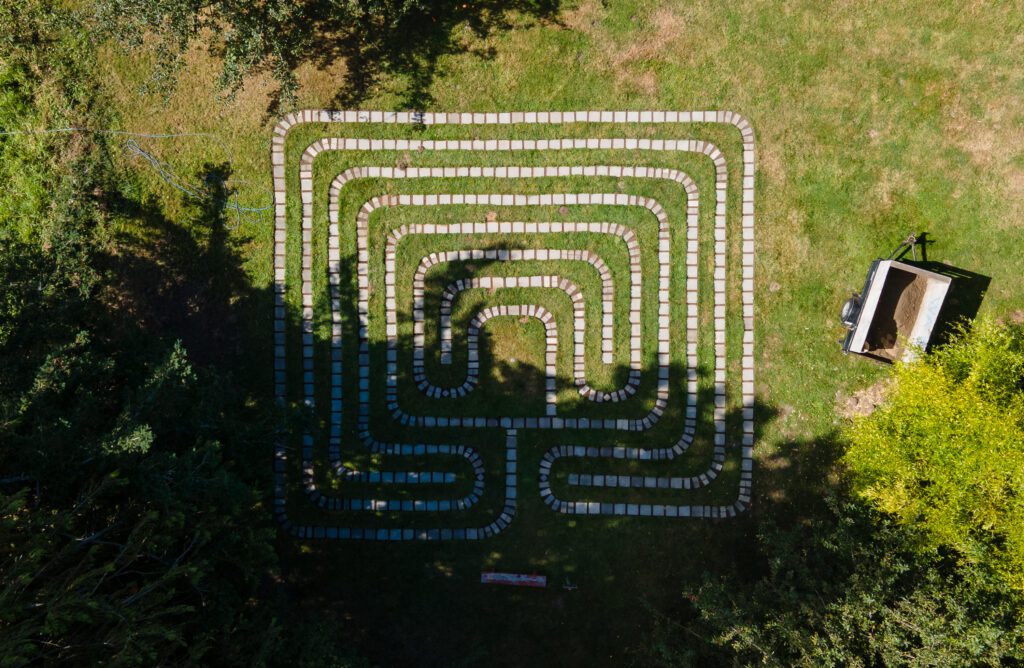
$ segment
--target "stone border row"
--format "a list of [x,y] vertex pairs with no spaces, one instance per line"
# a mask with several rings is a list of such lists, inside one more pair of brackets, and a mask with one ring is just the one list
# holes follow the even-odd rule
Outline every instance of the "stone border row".
[[[614,338],[613,334],[614,308],[614,285],[611,271],[601,257],[587,250],[571,249],[514,249],[477,249],[432,253],[422,259],[414,275],[414,305],[418,294],[422,297],[426,272],[434,266],[444,263],[480,261],[512,262],[529,261],[563,261],[585,262],[597,270],[602,283],[602,325],[601,332],[602,364],[613,364]],[[452,284],[447,287],[442,295],[439,324],[440,365],[452,365],[451,348],[452,344],[451,311],[459,286]],[[496,227],[511,230],[515,228],[526,229],[526,223],[509,223],[505,225],[498,223]],[[422,314],[414,310],[414,323],[417,317],[422,318]]]
[[[697,293],[698,251],[697,233],[699,201],[696,185],[687,174],[674,169],[624,166],[593,165],[575,166],[522,167],[517,166],[404,168],[376,166],[350,168],[335,178],[329,192],[330,253],[340,253],[337,241],[341,191],[346,184],[357,178],[442,178],[467,177],[521,179],[581,175],[658,179],[668,180],[682,185],[686,192],[687,230],[687,363],[690,370],[687,381],[687,419],[691,424],[696,415]],[[312,230],[312,159],[323,150],[342,150],[353,145],[351,140],[336,138],[315,142],[303,155],[303,169],[299,171],[303,188],[303,227]],[[496,222],[452,224],[444,227],[444,232],[452,234],[516,231],[516,223]],[[456,203],[486,203],[476,195],[418,195],[409,200],[410,205],[431,206]],[[508,420],[506,426],[517,428],[551,428],[551,423],[528,419],[514,423]],[[667,306],[667,267],[662,267],[658,302]],[[526,205],[527,201],[523,195],[502,195],[498,205]],[[548,226],[553,233],[578,229],[575,223],[537,223]],[[667,341],[668,313],[662,312],[659,319],[659,342]],[[717,149],[702,142],[699,146],[685,148],[705,152],[714,160],[720,156]],[[640,335],[639,311],[634,309],[631,319],[631,339]],[[716,246],[716,272],[724,272],[725,250]],[[566,200],[550,195],[541,195],[537,201],[544,205],[552,205]],[[669,232],[662,219],[658,242],[667,244]],[[716,283],[716,297],[724,301],[724,278]],[[659,250],[659,264],[667,264],[668,246]],[[715,218],[724,222],[724,209],[720,206]],[[369,310],[363,308],[361,326],[365,326]],[[716,386],[716,392],[724,398],[724,382]],[[477,422],[469,426],[497,426],[491,422]],[[715,428],[724,432],[724,415]],[[714,323],[724,329],[724,319],[716,319]],[[431,143],[422,143],[423,150],[433,148]],[[340,261],[340,255],[331,255],[331,262]],[[630,250],[635,256],[639,251],[635,244]],[[368,295],[368,269],[364,289]],[[584,428],[592,428],[588,420],[583,420]],[[716,164],[716,170],[724,170],[724,164]],[[655,406],[658,416],[663,409]],[[722,190],[717,197],[725,197]],[[667,352],[659,360],[667,359]],[[724,332],[718,338],[724,341]],[[724,366],[717,372],[724,373]]]
[[545,405],[547,415],[556,414],[556,369],[558,345],[557,325],[552,314],[542,307],[535,305],[499,305],[486,308],[472,318],[467,329],[467,338],[469,342],[471,363],[477,351],[479,334],[482,328],[490,319],[497,317],[524,317],[538,319],[545,327]]
[[[423,325],[424,313],[416,305],[422,301],[425,269],[438,263],[469,257],[473,259],[490,259],[500,262],[514,262],[524,260],[568,260],[586,262],[597,269],[603,283],[602,300],[602,353],[610,356],[614,342],[613,333],[614,290],[611,272],[599,256],[584,250],[486,250],[433,253],[422,261],[414,277],[413,289],[414,361],[414,378],[423,392],[432,397],[464,396],[475,384],[475,375],[471,374],[464,385],[453,392],[434,386],[425,379],[424,360],[425,333]],[[513,277],[484,277],[458,280],[446,287],[441,296],[439,334],[441,349],[441,364],[445,363],[445,354],[451,364],[451,305],[460,292],[471,289],[497,289],[513,287],[544,287],[564,290],[573,302],[575,332],[574,381],[580,394],[592,402],[619,402],[635,394],[641,375],[641,347],[639,338],[630,337],[630,372],[624,387],[610,392],[595,390],[586,382],[584,305],[581,291],[572,283],[563,286],[551,276],[517,276]],[[640,307],[639,295],[633,297],[631,292],[630,321],[636,321],[639,331]],[[639,248],[635,257],[631,254],[631,280],[639,287]],[[524,229],[550,225],[516,223]],[[392,245],[389,239],[388,258],[393,256]]]
[[[369,219],[376,209],[403,206],[427,207],[469,204],[514,207],[554,205],[596,205],[636,207],[648,209],[659,221],[659,270],[658,373],[655,404],[643,418],[598,419],[545,417],[539,418],[506,417],[500,418],[429,416],[410,415],[398,405],[398,394],[396,277],[393,268],[385,273],[386,333],[388,344],[388,360],[385,378],[387,407],[398,422],[410,427],[488,427],[488,420],[497,420],[496,426],[517,429],[527,428],[548,429],[607,429],[633,431],[644,431],[657,423],[667,406],[669,390],[669,232],[667,216],[659,203],[654,199],[619,193],[562,193],[539,195],[511,195],[496,193],[470,195],[457,193],[429,195],[384,195],[372,198],[361,207],[356,218],[358,263],[357,276],[359,284],[360,344],[368,340],[369,286]],[[435,225],[445,233],[463,234],[467,224]],[[360,397],[360,416],[369,415],[369,396]],[[360,380],[369,379],[370,369],[368,360],[359,365]],[[389,238],[386,256],[389,260],[394,257],[395,249]],[[403,233],[393,235],[400,238]]]
[[309,110],[296,111],[283,117],[275,127],[275,135],[283,137],[293,125],[308,123],[383,124],[412,125],[515,125],[519,124],[628,123],[675,124],[706,123],[729,124],[738,128],[753,143],[753,131],[748,121],[737,112],[716,110],[692,111],[621,111],[599,110],[577,111],[499,112],[429,112],[413,111],[405,112],[370,110]]
[[[744,428],[740,498],[736,505],[746,506],[749,501],[753,438],[753,288],[753,228],[754,136],[748,122],[734,112],[561,112],[481,114],[446,114],[363,112],[332,112],[307,110],[284,118],[276,127],[272,147],[275,193],[275,344],[284,344],[284,258],[283,245],[287,234],[284,171],[284,143],[288,130],[297,123],[312,122],[368,122],[429,124],[450,123],[495,123],[499,124],[545,122],[564,123],[581,122],[642,122],[647,123],[710,122],[731,124],[739,128],[743,141],[743,280],[744,354],[742,359]],[[275,479],[276,513],[284,528],[295,535],[323,536],[323,527],[294,526],[287,518],[285,506],[286,475],[285,471],[286,447],[282,435],[276,449]],[[275,353],[275,395],[279,401],[284,401],[284,353]]]
[[[581,354],[584,317],[583,312],[584,304],[582,292],[576,284],[559,276],[546,275],[525,277],[514,276],[506,277],[484,277],[457,281],[459,291],[477,289],[496,289],[526,287],[557,289],[565,293],[572,301],[574,312],[574,334],[579,333],[577,354]],[[547,320],[528,312],[514,314],[540,319],[544,323],[546,332],[545,385],[545,408],[547,416],[557,415],[556,381],[557,377],[557,328],[550,313],[538,306],[533,306],[547,314]],[[486,309],[472,318],[467,329],[468,360],[466,381],[459,387],[455,388],[454,397],[463,396],[479,382],[479,344],[480,328],[490,318],[492,309]],[[422,363],[423,342],[421,337],[414,345],[414,381],[419,383],[419,389],[424,390],[428,384]],[[453,298],[458,292],[450,294]],[[423,337],[421,333],[413,336]],[[497,315],[512,315],[501,313]],[[441,389],[430,386],[435,390]]]
[[[581,196],[583,202],[615,204],[626,206],[646,205],[659,220],[659,242],[662,247],[659,253],[659,275],[662,289],[659,293],[659,302],[667,302],[668,260],[668,228],[663,209],[653,201],[642,201],[634,197],[617,194],[607,194],[597,198]],[[662,362],[663,370],[659,372],[659,390],[667,394],[667,374],[668,317],[666,312],[659,322],[659,362]],[[367,416],[365,432],[362,423],[359,428],[365,439],[371,439],[368,427],[369,399],[367,391],[368,385],[368,359],[362,358],[360,364],[360,417]],[[368,277],[368,245],[359,246],[359,239],[365,240],[365,234],[359,234],[368,224],[371,208],[364,205],[357,220],[357,249],[361,248],[367,250],[366,256],[361,253],[356,275]],[[545,425],[547,418],[533,419],[527,418],[523,419],[515,418],[509,420],[476,418],[474,424],[517,428],[521,426],[529,427]],[[400,195],[393,204],[419,205],[427,206],[451,203],[456,205],[463,196],[455,195],[449,199],[445,196],[436,197],[432,196],[411,196],[405,201]],[[386,295],[392,299],[387,330],[390,344],[397,334],[397,327],[394,320],[395,312],[393,305],[393,281]],[[397,379],[397,352],[391,344],[389,350],[389,381]],[[368,322],[363,318],[360,329],[360,354],[369,349],[368,333],[366,329]],[[329,248],[330,254],[338,253],[340,245],[337,241],[337,226],[332,222],[330,230]],[[497,196],[506,205],[516,205],[531,206],[537,203],[527,198],[518,200],[519,196],[514,196],[510,202],[506,196]],[[331,285],[337,285],[340,256],[336,257],[329,258],[332,263]],[[429,416],[425,421],[425,426],[452,426],[450,418],[438,418],[436,423]],[[554,197],[552,203],[557,204],[574,203],[578,200],[574,194],[566,197]],[[333,334],[333,345],[340,345],[340,325]],[[477,203],[497,203],[497,199],[473,197]],[[361,314],[368,314],[368,304],[361,300],[359,308]],[[587,421],[578,424],[596,427],[599,424],[612,424]],[[386,275],[386,281],[393,277],[393,263]],[[452,230],[463,235],[466,224]],[[697,211],[694,207],[692,219],[693,227],[697,221]],[[557,428],[560,423],[558,418],[552,418],[552,426]],[[359,295],[368,299],[368,282],[366,291]],[[696,269],[696,256],[689,263]],[[336,420],[331,421],[340,424],[340,409]],[[696,302],[696,287],[694,283],[693,297]],[[655,410],[663,410],[664,406],[655,405]],[[366,213],[365,220],[361,220],[362,212]],[[559,223],[554,223],[554,229],[558,229]],[[615,422],[615,427],[621,427],[621,423]],[[502,223],[496,224],[500,232]],[[332,306],[335,306],[336,299],[332,299]],[[635,320],[639,323],[639,312]],[[400,231],[398,237],[406,232]],[[690,362],[695,366],[695,359]],[[547,195],[539,197],[547,199]],[[392,204],[389,200],[384,203]],[[337,380],[340,383],[340,374]]]
[[712,465],[704,472],[690,476],[638,476],[606,474],[586,474],[570,473],[567,477],[568,486],[616,488],[651,489],[696,489],[706,486],[715,479],[722,468],[724,461],[724,448],[715,448]]
[[456,480],[456,473],[440,471],[433,471],[419,472],[415,471],[383,472],[376,471],[364,472],[348,470],[339,474],[352,482],[363,484],[399,485],[410,484],[453,484]]

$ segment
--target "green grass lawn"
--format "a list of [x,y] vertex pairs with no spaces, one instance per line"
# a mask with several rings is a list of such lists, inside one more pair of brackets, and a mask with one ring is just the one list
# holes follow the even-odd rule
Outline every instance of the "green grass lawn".
[[[296,596],[312,609],[329,609],[348,621],[339,632],[379,664],[616,664],[641,659],[633,652],[659,615],[687,615],[685,594],[718,572],[755,572],[753,531],[761,518],[811,515],[829,463],[837,397],[884,377],[888,369],[839,354],[838,309],[850,292],[860,289],[868,263],[911,233],[928,232],[928,258],[991,278],[981,312],[1005,318],[1024,308],[1020,250],[1024,245],[1024,12],[1019,3],[984,6],[854,3],[829,8],[811,2],[743,4],[583,0],[565,5],[558,21],[514,20],[510,29],[482,38],[460,33],[466,50],[443,57],[429,86],[433,110],[732,109],[751,119],[758,139],[756,298],[758,428],[753,511],[736,520],[712,522],[562,516],[538,502],[535,465],[522,466],[518,515],[509,530],[482,543],[429,545],[279,542]],[[210,132],[220,138],[189,137],[143,141],[179,174],[194,174],[204,163],[230,161],[241,204],[269,206],[270,79],[254,78],[233,101],[220,100],[211,87],[220,64],[199,49],[190,56],[177,92],[165,101],[136,93],[148,70],[146,59],[113,55],[102,67],[124,129],[140,132]],[[541,330],[496,320],[487,326],[494,362],[516,358],[518,367],[492,368],[486,384],[529,388],[538,365]],[[558,178],[517,184],[515,192],[623,191],[658,198],[679,221],[680,188],[654,181]],[[340,219],[352,220],[361,201],[383,192],[486,192],[494,186],[470,179],[394,182],[366,179],[349,186]],[[266,291],[272,280],[273,221],[269,213],[232,231],[253,286]],[[467,274],[498,275],[538,270],[565,275],[592,294],[601,287],[593,269],[568,261],[559,267],[441,267],[428,276],[428,321],[441,286]],[[323,306],[326,233],[325,196],[330,179],[347,165],[378,164],[382,156],[353,153],[317,158],[315,272]],[[538,302],[563,319],[572,311],[564,295],[510,289],[492,296],[464,293],[456,304],[454,375],[461,368],[460,325],[482,304]],[[300,107],[334,107],[345,64],[301,69]],[[701,189],[701,269],[709,277],[712,171],[698,156],[674,156],[663,161],[690,172]],[[253,393],[271,394],[270,305],[251,325]],[[623,251],[578,234],[553,239],[502,239],[519,247],[595,248],[608,257],[618,292],[624,270]],[[409,277],[422,253],[444,248],[445,240],[403,240],[399,302],[402,337],[409,336]],[[480,587],[479,572],[489,568],[546,573],[552,586],[540,591]],[[621,221],[650,238],[654,220],[618,207],[571,207],[571,219]],[[631,164],[629,151],[531,156],[531,164]],[[597,348],[588,341],[588,377],[599,387],[614,387],[622,374],[625,341],[617,334],[617,368],[602,368]],[[378,211],[370,222],[379,240],[389,228],[446,214],[412,208]],[[399,75],[387,78],[360,107],[395,109],[412,83]],[[729,157],[732,180],[739,143],[735,131],[697,126],[678,135],[713,140]],[[140,165],[141,181],[172,220],[181,213],[180,197]],[[616,127],[530,127],[521,137],[615,136]],[[435,156],[413,155],[414,165],[505,164],[508,155]],[[529,462],[557,443],[548,432],[522,432],[519,448]],[[713,485],[686,498],[718,503],[720,490],[737,487],[734,461]],[[385,468],[465,471],[460,461],[408,458]],[[559,210],[497,208],[498,220],[560,220]],[[709,454],[706,432],[671,474],[699,471]],[[423,132],[429,138],[505,136],[497,128],[435,128]],[[475,430],[458,441],[499,452],[504,439],[501,430]],[[325,135],[325,126],[298,129],[288,141],[290,166],[310,139]],[[465,398],[466,411],[499,407],[515,397],[484,394]],[[560,400],[570,401],[568,348],[559,358]],[[499,486],[491,485],[478,510],[482,518],[501,504]],[[298,283],[298,239],[289,238],[289,285]],[[710,318],[702,313],[701,361],[710,359]],[[400,395],[412,407],[437,406],[408,387]],[[681,281],[673,277],[672,317],[685,305]],[[483,220],[489,208],[460,207],[449,215]],[[668,414],[657,446],[680,427],[680,415]],[[407,128],[363,128],[361,136],[400,136]],[[730,301],[738,305],[738,264],[732,260]],[[637,461],[637,474],[668,475],[664,468]],[[650,376],[652,341],[645,331],[644,370]],[[352,310],[346,307],[345,338],[353,341]],[[317,337],[324,342],[329,328],[319,315]],[[380,341],[382,317],[375,319],[370,338]],[[446,373],[428,358],[428,370],[436,379]],[[730,345],[739,331],[734,314],[729,321]],[[685,332],[672,329],[674,355]],[[436,330],[429,326],[427,350],[435,349]],[[323,369],[327,348],[321,342],[316,363]],[[471,242],[481,249],[496,241],[485,236]],[[297,170],[290,170],[290,192],[297,192]],[[346,350],[345,369],[355,369],[353,352]],[[354,244],[354,232],[343,227],[344,244]],[[383,300],[376,295],[370,309],[382,314]],[[635,404],[610,409],[634,416]],[[269,466],[271,452],[252,452]],[[587,299],[588,319],[600,305]],[[567,576],[579,590],[560,589]],[[615,313],[627,307],[617,291]],[[730,226],[739,202],[730,199]],[[704,280],[702,306],[711,298]],[[294,375],[289,396],[299,396]],[[296,350],[289,368],[300,369]],[[621,436],[624,445],[644,438]]]

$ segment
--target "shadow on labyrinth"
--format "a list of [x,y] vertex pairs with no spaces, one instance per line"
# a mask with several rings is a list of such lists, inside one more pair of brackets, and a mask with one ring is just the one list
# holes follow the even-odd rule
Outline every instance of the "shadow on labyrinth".
[[[289,514],[295,521],[380,527],[480,525],[502,510],[505,430],[495,425],[482,428],[406,427],[395,421],[385,403],[385,370],[388,352],[384,327],[384,250],[388,232],[401,226],[426,223],[440,225],[469,221],[606,221],[634,228],[640,241],[642,273],[640,381],[635,395],[616,403],[586,401],[576,389],[572,359],[573,304],[566,292],[551,288],[464,288],[451,301],[451,362],[442,364],[439,355],[441,294],[457,280],[554,274],[570,281],[583,293],[585,377],[596,390],[610,391],[623,386],[630,375],[628,316],[628,254],[617,242],[592,233],[436,235],[430,240],[409,235],[399,242],[395,272],[398,406],[408,414],[491,418],[545,415],[545,330],[536,319],[503,315],[480,328],[479,383],[463,397],[428,398],[413,379],[413,277],[419,258],[441,251],[531,249],[588,250],[605,259],[615,287],[611,317],[614,331],[612,363],[603,363],[600,326],[603,316],[601,279],[594,267],[578,261],[525,260],[517,264],[485,258],[445,262],[428,270],[423,283],[424,376],[439,387],[455,387],[466,379],[468,360],[467,330],[470,321],[485,307],[538,304],[554,316],[558,333],[556,385],[558,416],[597,419],[637,418],[654,406],[659,365],[656,357],[658,307],[656,272],[658,228],[649,212],[600,205],[514,207],[459,205],[417,211],[412,207],[378,208],[370,218],[369,387],[369,420],[374,438],[395,442],[463,445],[475,448],[483,457],[487,480],[480,501],[466,512],[418,513],[327,511],[313,507],[296,484],[289,496]],[[550,485],[559,496],[598,498],[614,502],[729,504],[739,490],[742,423],[735,358],[730,358],[726,431],[726,458],[716,479],[699,489],[619,488],[585,489],[567,484],[567,468],[591,476],[694,476],[707,469],[714,449],[714,369],[705,365],[714,359],[712,297],[714,180],[700,158],[679,158],[696,179],[701,193],[697,408],[695,432],[690,446],[672,462],[610,459],[581,460],[555,468]],[[538,476],[541,456],[553,446],[669,448],[683,433],[687,371],[685,353],[685,193],[675,184],[606,177],[550,177],[517,184],[517,192],[621,192],[656,198],[669,214],[671,237],[669,400],[661,419],[647,431],[519,429],[518,434],[518,511],[506,534],[518,535],[546,513],[546,522],[577,522],[575,517],[553,514],[540,499]],[[399,487],[339,481],[330,471],[326,448],[330,417],[329,402],[323,400],[299,419],[314,435],[317,485],[337,495],[385,495],[394,498],[453,498],[469,493],[471,467],[455,455],[383,457],[369,454],[358,435],[355,398],[359,395],[353,224],[358,208],[369,198],[399,190],[411,192],[508,192],[502,179],[410,179],[404,182],[366,178],[345,187],[339,213],[342,260],[338,269],[342,328],[343,462],[350,467],[452,472],[457,481],[441,489],[424,484]],[[315,395],[330,398],[331,323],[326,283],[326,224],[322,205],[314,208]],[[317,162],[314,202],[321,202],[338,167],[322,169]],[[730,351],[736,358],[742,319],[730,312],[727,336]],[[301,359],[290,349],[290,392],[297,392]],[[755,405],[755,435],[775,411]],[[381,155],[353,154],[355,164],[381,164]],[[585,520],[603,526],[621,523],[622,517],[590,517]],[[630,161],[602,159],[596,150],[586,163],[625,164]],[[566,156],[547,156],[540,162],[572,165]],[[299,481],[297,458],[291,458],[291,481]],[[738,284],[738,264],[732,264],[730,285]],[[452,156],[470,165],[479,155]],[[414,163],[430,163],[430,156],[413,155]],[[326,157],[326,165],[341,165],[340,157]],[[507,156],[484,156],[483,160],[504,161]],[[297,424],[290,434],[301,434],[305,428]],[[729,232],[737,234],[738,221],[732,221]],[[293,448],[300,449],[299,437],[292,436]]]

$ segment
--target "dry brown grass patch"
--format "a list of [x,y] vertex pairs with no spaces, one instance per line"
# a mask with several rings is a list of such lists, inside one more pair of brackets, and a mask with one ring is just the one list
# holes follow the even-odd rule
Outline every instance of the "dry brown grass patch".
[[676,59],[682,53],[695,52],[694,48],[685,49],[681,47],[688,38],[689,28],[696,22],[692,16],[667,7],[658,7],[647,16],[636,19],[637,28],[625,43],[618,44],[601,24],[601,19],[605,11],[598,0],[585,0],[573,10],[566,13],[564,22],[569,28],[588,34],[596,44],[607,46],[598,49],[600,60],[599,67],[608,72],[618,88],[636,91],[652,96],[658,93],[657,74],[646,67],[652,64]]
[[624,49],[615,51],[611,57],[612,65],[616,67],[626,67],[634,64],[664,59],[666,51],[686,34],[687,22],[682,16],[667,8],[658,8],[649,18],[641,23],[648,28]]
[[[1019,72],[1009,73],[1008,80],[1001,82],[993,80],[989,90],[998,92],[986,101],[981,114],[971,113],[970,107],[980,102],[975,96],[959,95],[952,99],[945,112],[944,133],[947,141],[967,154],[973,164],[983,170],[990,178],[993,186],[1006,202],[1003,218],[996,223],[1006,227],[1024,227],[1024,165],[1021,160],[1024,155],[1024,99],[1010,92],[1021,88],[1021,76]],[[1024,50],[1024,36],[1019,36],[1014,43]],[[990,77],[995,78],[1000,72],[991,72]]]
[[892,383],[891,378],[885,378],[870,386],[856,391],[849,395],[842,392],[837,392],[836,399],[837,411],[842,418],[852,419],[869,415],[884,403]]

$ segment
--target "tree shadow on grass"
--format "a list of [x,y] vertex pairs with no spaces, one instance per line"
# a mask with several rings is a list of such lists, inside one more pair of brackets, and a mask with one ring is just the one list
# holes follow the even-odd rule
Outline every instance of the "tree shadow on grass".
[[846,484],[842,478],[840,461],[845,449],[842,433],[837,428],[813,438],[791,439],[781,438],[766,445],[772,453],[758,458],[755,480],[756,488],[762,491],[755,509],[756,514],[770,518],[774,521],[798,523],[818,515],[821,511],[820,504],[823,498]]
[[[425,0],[417,3],[401,2],[375,13],[365,11],[353,17],[336,11],[331,3],[318,3],[313,6],[308,24],[294,26],[298,30],[307,30],[311,56],[308,60],[320,67],[332,65],[339,59],[345,59],[347,71],[333,102],[341,107],[357,105],[367,98],[386,76],[398,76],[405,84],[396,104],[396,109],[426,109],[434,102],[430,90],[444,57],[468,53],[485,60],[495,57],[492,49],[477,49],[471,45],[470,38],[481,40],[497,32],[512,29],[514,15],[537,21],[555,21],[560,8],[560,0],[477,0],[471,1]],[[293,68],[307,58],[294,54]]]
[[[108,203],[112,213],[137,221],[117,235],[108,254],[101,260],[111,279],[104,298],[120,330],[119,336],[157,338],[169,342],[180,341],[196,370],[216,379],[228,404],[238,414],[230,416],[255,427],[244,432],[258,442],[242,444],[236,435],[224,434],[223,443],[231,450],[225,458],[264,494],[270,494],[268,458],[276,411],[268,391],[272,297],[271,289],[254,286],[245,270],[242,249],[245,233],[232,233],[225,205],[230,194],[224,187],[232,169],[225,164],[206,164],[197,175],[197,182],[204,184],[199,201],[185,195],[184,215],[179,223],[166,217],[157,201],[138,201],[114,193]],[[239,427],[225,422],[225,430]]]
[[[833,429],[817,437],[797,439],[777,438],[762,442],[763,434],[758,437],[758,446],[771,454],[756,456],[754,479],[755,502],[750,512],[747,533],[731,542],[737,557],[707,571],[702,581],[680,581],[680,594],[667,604],[645,606],[651,621],[632,655],[638,665],[740,665],[734,647],[727,635],[736,629],[722,618],[735,613],[737,625],[744,615],[753,615],[750,597],[776,580],[780,571],[807,589],[834,592],[844,586],[845,570],[824,568],[835,578],[820,582],[800,582],[800,577],[791,574],[812,570],[808,563],[830,558],[820,546],[812,527],[833,526],[837,521],[836,500],[848,498],[848,481],[842,474],[841,458],[845,449],[841,430]],[[759,403],[759,411],[769,409]]]
[[[516,517],[507,531],[481,542],[412,543],[293,541],[284,537],[281,548],[292,568],[287,575],[296,598],[311,611],[328,611],[362,652],[385,665],[457,665],[468,657],[485,657],[495,665],[545,664],[557,656],[562,665],[620,665],[629,655],[626,649],[642,641],[651,617],[642,606],[674,616],[686,614],[680,590],[695,590],[703,581],[736,571],[753,580],[767,572],[768,556],[760,550],[755,536],[758,514],[745,514],[737,518],[676,520],[635,517],[582,517],[553,513],[539,496],[537,470],[542,453],[556,445],[577,443],[587,435],[581,431],[522,431],[516,460],[519,498]],[[547,590],[525,592],[511,588],[489,588],[479,584],[480,571],[491,568],[548,575]],[[688,459],[670,468],[653,468],[667,462],[634,462],[653,475],[687,475],[704,471],[710,460],[711,432],[702,429]],[[558,466],[556,494],[569,498],[608,499],[633,490],[566,488],[566,471],[587,470],[600,462],[564,459]],[[712,483],[728,485],[727,494],[695,498],[671,497],[671,490],[637,490],[648,503],[731,503],[739,490],[735,471]],[[629,434],[631,446],[670,447],[681,430],[681,396],[673,394],[673,439]],[[730,460],[737,459],[743,413],[736,407],[728,412]],[[351,261],[342,261],[340,302],[351,305],[356,299]],[[779,411],[762,402],[755,405],[755,442]],[[509,378],[522,373],[535,380],[544,376],[541,368],[508,368],[500,358],[491,360]],[[709,421],[714,400],[712,388],[702,387],[699,398],[701,421]],[[426,526],[478,526],[472,521],[433,516],[419,521]],[[368,356],[374,368],[380,368],[387,351],[385,342],[372,339]],[[755,464],[754,513],[761,505],[765,487],[759,464]],[[446,433],[422,433],[408,434],[414,442],[448,442]],[[327,513],[318,523],[347,525],[352,515]],[[793,468],[785,468],[770,485],[794,482]],[[502,466],[501,448],[486,448],[480,454]],[[677,364],[669,372],[676,389],[687,372]],[[812,485],[820,484],[819,468],[806,466]],[[399,332],[397,348],[405,350],[413,343]],[[631,462],[614,461],[618,473],[628,473]],[[566,576],[580,588],[571,592],[561,589]],[[345,330],[346,346],[356,345],[351,325]],[[788,494],[793,503],[801,503],[814,495]],[[488,487],[500,489],[500,477],[488,476]],[[397,519],[383,516],[372,519],[384,527]],[[645,367],[643,377],[657,377],[656,367]],[[450,274],[433,280],[435,288],[446,284]],[[705,367],[698,372],[705,380],[714,374]],[[345,442],[346,449],[361,449],[359,442]],[[437,400],[435,412],[443,414],[443,400]],[[375,417],[385,422],[391,419],[384,411]],[[571,378],[559,377],[559,385],[571,384]],[[492,633],[496,624],[502,624],[503,634]],[[542,633],[553,624],[558,634]]]
[[[638,518],[576,518],[550,513],[534,492],[522,497],[523,522],[537,521],[542,532],[557,525],[563,539],[545,546],[543,535],[510,534],[476,545],[327,544],[298,542],[279,534],[286,584],[267,585],[310,619],[330,620],[324,632],[347,639],[383,663],[452,663],[469,656],[487,657],[497,663],[542,663],[556,655],[593,659],[595,647],[614,649],[640,641],[647,617],[637,611],[641,598],[670,615],[686,614],[676,610],[679,590],[726,570],[736,569],[749,579],[761,576],[768,558],[753,539],[757,521],[765,512],[783,514],[784,504],[799,514],[816,505],[835,459],[836,443],[779,444],[778,453],[755,465],[753,514],[735,519],[676,523]],[[222,193],[215,187],[227,175],[225,166],[208,166],[200,176],[212,186],[207,200],[190,207],[186,224],[166,220],[155,205],[122,200],[116,206],[149,224],[143,232],[119,239],[119,253],[107,259],[120,280],[118,288],[127,319],[137,322],[143,335],[180,338],[195,361],[243,374],[244,395],[254,404],[253,419],[269,422],[275,414],[269,391],[271,291],[253,286],[244,271],[238,242],[227,232]],[[513,552],[512,538],[526,543],[511,559],[545,559],[552,576],[549,591],[530,600],[520,593],[485,590],[474,580],[489,552]],[[270,495],[270,427],[264,442],[252,442],[246,455],[257,472],[253,479]],[[295,409],[290,428],[319,432],[316,412]],[[760,402],[755,407],[756,442],[778,411]],[[343,265],[341,303],[355,303],[353,268]],[[539,368],[500,368],[505,377],[524,376],[535,387],[544,374]],[[521,640],[549,627],[547,620],[556,620],[560,631],[525,648]],[[288,344],[295,349],[300,314],[289,312]],[[560,590],[563,571],[583,588],[571,594]],[[740,414],[730,412],[730,443],[738,443]],[[508,633],[496,638],[493,627],[508,622]],[[318,337],[319,361],[330,341]],[[702,407],[713,405],[706,389],[700,398]],[[685,378],[685,369],[672,368],[672,378]],[[384,357],[383,343],[375,342],[375,356]],[[290,357],[289,374],[303,372]],[[538,453],[528,453],[532,476]],[[778,490],[785,491],[780,499],[768,498]]]
[[189,351],[190,359],[201,365],[217,365],[230,369],[256,343],[245,336],[253,320],[265,322],[270,311],[269,295],[252,285],[244,270],[239,238],[230,234],[225,206],[229,193],[223,187],[231,168],[226,164],[206,164],[197,177],[206,187],[202,201],[186,200],[186,212],[181,223],[166,218],[157,203],[120,199],[113,203],[116,211],[146,223],[119,235],[116,240],[117,250],[107,258],[107,265],[117,282],[110,297],[119,302],[118,313],[150,335],[168,336],[181,340]]

